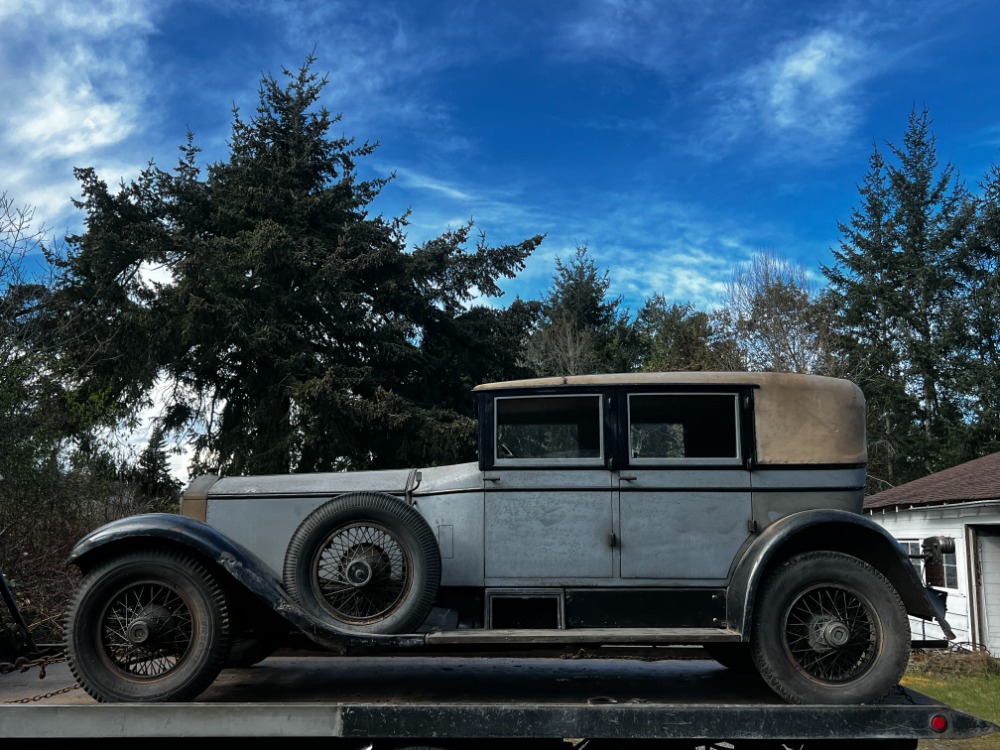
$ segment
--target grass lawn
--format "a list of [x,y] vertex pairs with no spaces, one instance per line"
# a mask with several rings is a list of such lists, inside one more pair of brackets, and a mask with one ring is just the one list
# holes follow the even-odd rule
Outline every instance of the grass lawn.
[[[960,710],[988,720],[1000,725],[1000,662],[984,653],[942,653],[938,654],[914,654],[907,672],[902,681],[903,685],[938,700]],[[983,737],[965,740],[948,740],[920,741],[919,750],[1000,750],[1000,732]]]

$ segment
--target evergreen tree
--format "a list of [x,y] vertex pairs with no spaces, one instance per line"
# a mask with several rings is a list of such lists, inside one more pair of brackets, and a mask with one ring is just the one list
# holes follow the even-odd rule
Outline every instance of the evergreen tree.
[[862,204],[854,209],[849,223],[838,225],[843,236],[832,267],[825,268],[838,318],[839,341],[852,373],[867,395],[869,417],[870,472],[873,489],[902,483],[958,462],[955,447],[962,444],[966,421],[957,379],[965,361],[962,282],[964,250],[976,205],[950,165],[939,168],[928,112],[911,112],[901,147],[889,145],[897,163],[888,163],[875,147],[867,174],[859,189]]
[[628,372],[637,368],[639,353],[639,337],[630,320],[628,310],[622,307],[622,297],[608,297],[610,286],[608,271],[599,272],[586,247],[578,247],[568,263],[557,257],[552,285],[540,305],[540,322],[528,341],[526,352],[528,363],[536,374],[544,376],[618,372]]
[[201,462],[232,472],[263,473],[408,465],[472,458],[475,449],[469,387],[482,375],[500,379],[516,369],[518,326],[527,324],[524,305],[498,312],[475,304],[476,295],[499,296],[498,278],[514,276],[542,238],[491,248],[482,237],[468,250],[471,226],[461,227],[411,250],[406,243],[406,216],[389,219],[368,212],[387,179],[359,180],[355,163],[374,152],[375,145],[329,134],[339,119],[318,103],[326,81],[312,72],[312,57],[296,72],[285,71],[285,82],[263,77],[256,112],[247,120],[235,109],[228,157],[201,170],[191,134],[172,173],[152,165],[114,194],[89,170],[79,170],[87,231],[70,239],[57,306],[71,327],[62,344],[84,371],[88,387],[132,408],[147,400],[153,384],[165,377],[172,385],[163,427],[193,433]]
[[978,207],[974,231],[965,256],[965,280],[967,304],[966,326],[964,330],[967,334],[967,357],[957,377],[970,403],[970,426],[965,451],[971,458],[1000,450],[1000,422],[996,419],[1000,411],[1000,165],[994,165],[981,184],[982,194]]
[[180,488],[179,482],[171,474],[164,429],[162,425],[156,425],[151,432],[147,445],[140,454],[134,468],[130,473],[137,485],[139,492],[147,498],[174,500]]
[[668,304],[663,294],[655,294],[646,301],[636,317],[635,326],[641,340],[641,368],[647,371],[711,371],[728,369],[732,363],[732,348],[729,341],[721,338],[708,313],[696,309],[690,304]]

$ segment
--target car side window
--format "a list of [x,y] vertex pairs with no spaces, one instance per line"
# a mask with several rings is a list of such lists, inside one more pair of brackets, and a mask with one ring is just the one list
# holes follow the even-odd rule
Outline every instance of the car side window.
[[738,401],[736,394],[659,394],[630,394],[628,398],[629,425],[628,432],[630,463],[703,460],[739,460]]
[[602,402],[600,395],[587,395],[519,397],[498,397],[495,402],[495,460],[498,464],[549,461],[571,461],[575,463],[600,463],[603,455]]

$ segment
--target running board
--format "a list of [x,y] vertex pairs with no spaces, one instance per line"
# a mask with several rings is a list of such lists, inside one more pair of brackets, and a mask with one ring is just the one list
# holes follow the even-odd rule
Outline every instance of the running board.
[[569,629],[468,629],[443,631],[426,633],[426,645],[501,644],[698,644],[709,642],[739,642],[742,636],[736,631],[717,628],[575,628]]

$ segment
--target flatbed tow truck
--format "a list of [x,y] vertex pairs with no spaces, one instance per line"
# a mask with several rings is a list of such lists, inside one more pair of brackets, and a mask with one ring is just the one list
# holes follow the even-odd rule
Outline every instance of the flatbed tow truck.
[[878,705],[793,705],[782,702],[757,675],[735,673],[706,658],[699,647],[665,649],[608,649],[607,658],[560,656],[337,656],[283,652],[249,668],[224,670],[212,686],[194,703],[98,704],[74,685],[65,663],[48,664],[43,682],[35,670],[0,675],[0,734],[1,738],[69,745],[72,740],[99,738],[117,747],[142,739],[143,746],[165,747],[185,738],[286,738],[323,748],[490,748],[494,747],[661,748],[816,750],[833,748],[895,750],[918,748],[918,740],[956,740],[992,734],[997,726],[900,686]]
[[[642,747],[913,750],[921,739],[955,740],[989,734],[998,728],[898,685],[907,664],[908,616],[937,621],[945,638],[952,639],[943,593],[920,579],[905,548],[862,513],[866,460],[864,394],[850,381],[780,373],[623,373],[487,383],[476,387],[479,461],[419,468],[261,476],[199,475],[184,492],[179,514],[142,514],[106,523],[76,543],[67,560],[84,574],[66,609],[65,649],[68,683],[0,699],[0,737],[170,746],[185,738],[280,738],[332,748]],[[924,570],[943,572],[946,537],[924,539]],[[309,640],[309,651],[265,658],[294,638]],[[253,668],[222,669],[260,659]]]

